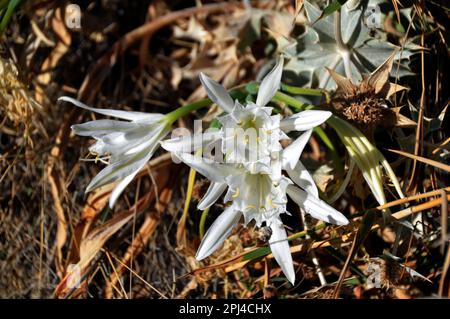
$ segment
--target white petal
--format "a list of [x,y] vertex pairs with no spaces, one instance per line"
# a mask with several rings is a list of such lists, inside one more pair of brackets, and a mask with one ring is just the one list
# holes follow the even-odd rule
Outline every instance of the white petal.
[[187,153],[172,153],[177,157],[186,164],[194,169],[209,179],[214,182],[225,183],[225,177],[232,174],[235,171],[231,167],[225,164],[221,164],[209,159]]
[[223,183],[219,183],[211,182],[211,183],[206,193],[199,203],[198,204],[197,208],[200,210],[204,210],[213,205],[223,193],[226,189],[227,188],[227,184]]
[[[235,120],[240,121],[247,113],[244,107],[245,106],[242,106],[238,100],[235,100],[235,103],[233,109],[231,114],[230,112],[231,117]],[[218,119],[220,123],[220,118],[218,118]]]
[[201,72],[199,77],[201,82],[205,89],[210,99],[225,111],[225,112],[230,113],[232,112],[234,107],[234,103],[232,99],[224,87]]
[[301,154],[310,138],[313,130],[308,130],[300,136],[292,143],[283,150],[282,155],[282,164],[283,168],[294,169],[296,165],[300,158]]
[[120,160],[107,166],[95,176],[87,187],[85,192],[88,192],[92,190],[120,179],[122,179],[140,170],[153,155],[154,150],[155,149],[127,156],[123,156]]
[[100,137],[106,134],[113,133],[113,132],[129,130],[135,128],[137,124],[129,122],[103,119],[104,120],[97,120],[79,124],[72,125],[71,127],[75,134],[82,136],[89,136]]
[[153,122],[161,119],[163,116],[162,114],[152,113],[137,112],[117,110],[107,109],[94,108],[90,107],[79,101],[73,98],[67,96],[63,96],[59,98],[58,97],[58,101],[64,101],[69,102],[81,108],[85,109],[101,114],[132,121],[138,121]]
[[127,150],[126,146],[127,146],[133,143],[140,143],[142,139],[129,140],[124,132],[113,132],[99,137],[95,136],[97,142],[89,147],[90,151],[95,154],[111,154],[112,157],[117,158],[123,154]]
[[298,131],[305,131],[313,128],[321,124],[327,120],[332,114],[331,112],[327,111],[305,110],[307,111],[302,111],[282,120],[280,124],[280,127],[283,131],[288,132],[295,130]]
[[93,153],[104,154],[111,154],[112,163],[120,160],[125,156],[138,153],[147,150],[147,152],[154,149],[159,146],[159,142],[169,131],[171,127],[152,124],[144,126],[134,123],[135,127],[124,132],[119,131],[99,136],[94,136],[98,141],[89,148]]
[[348,220],[345,216],[323,201],[309,194],[295,186],[289,185],[287,189],[287,194],[301,207],[309,214],[313,217],[320,220],[330,223],[340,225],[344,225],[348,224]]
[[270,247],[273,255],[279,265],[289,281],[294,285],[295,279],[295,274],[292,257],[287,239],[286,231],[280,221],[276,222],[273,222],[270,226],[272,230],[272,234],[270,240]]
[[[150,125],[148,128],[144,129],[145,137],[143,141],[138,143],[133,143],[126,147],[127,151],[123,154],[127,155],[137,153],[142,151],[146,149],[156,149],[160,145],[160,141],[170,132],[171,127],[158,123],[158,125]],[[140,132],[136,131],[136,135],[139,139]]]
[[120,195],[123,191],[134,178],[138,172],[140,170],[136,170],[136,171],[124,178],[113,190],[110,196],[109,201],[109,207],[112,208]]
[[208,144],[213,142],[220,138],[221,131],[217,130],[217,131],[206,132],[202,134],[201,133],[192,135],[179,136],[174,138],[161,142],[161,146],[166,150],[170,152],[181,153],[185,153],[194,152],[198,149],[207,145]]
[[259,88],[256,103],[259,107],[263,107],[267,105],[276,93],[280,86],[282,73],[283,69],[283,64],[284,60],[281,55],[275,66],[265,77],[262,81]]
[[293,182],[309,193],[319,199],[319,194],[318,189],[312,176],[311,175],[300,161],[298,162],[293,170],[289,168],[286,169],[286,172]]
[[200,245],[196,255],[196,260],[202,260],[210,255],[222,245],[225,240],[231,233],[238,222],[242,214],[241,212],[237,211],[231,205],[217,218],[208,230],[205,235]]

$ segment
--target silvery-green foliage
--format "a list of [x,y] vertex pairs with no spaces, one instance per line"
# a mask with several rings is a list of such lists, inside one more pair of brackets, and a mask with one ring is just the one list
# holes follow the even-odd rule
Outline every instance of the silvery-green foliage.
[[[375,30],[371,30],[366,24],[364,12],[368,4],[367,0],[353,1],[341,7],[340,12],[341,21],[340,25],[342,42],[338,40],[335,23],[337,13],[321,18],[322,11],[310,2],[304,0],[304,7],[309,21],[309,25],[304,33],[297,39],[296,43],[286,46],[282,51],[291,58],[284,70],[292,71],[305,81],[305,85],[329,89],[335,88],[335,84],[331,80],[326,68],[334,69],[338,73],[342,74],[356,82],[362,81],[362,75],[372,72],[388,58],[394,50],[398,49],[391,76],[400,77],[411,74],[408,64],[410,56],[415,52],[406,48],[401,49],[396,46],[384,40],[373,37],[372,34],[376,34]],[[398,61],[401,61],[398,68]]]

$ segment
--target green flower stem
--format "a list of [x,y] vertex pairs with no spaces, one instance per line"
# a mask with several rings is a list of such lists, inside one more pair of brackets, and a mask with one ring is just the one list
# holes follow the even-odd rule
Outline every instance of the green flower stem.
[[167,114],[166,115],[165,117],[170,124],[171,124],[178,120],[178,119],[187,115],[202,108],[206,107],[212,104],[213,102],[209,99],[203,99],[186,105],[179,108]]
[[[211,105],[213,102],[208,97],[207,99],[203,99],[186,105],[179,108],[165,115],[165,117],[169,124],[172,124],[180,118],[200,109]],[[230,96],[234,99],[241,97],[243,93],[241,90],[244,86],[239,86],[230,91]]]
[[282,102],[292,107],[297,110],[304,110],[311,109],[314,107],[313,106],[306,103],[304,103],[293,97],[279,91],[274,95],[273,100],[277,102]]
[[324,96],[325,94],[324,90],[319,89],[303,88],[289,85],[281,83],[281,91],[292,94],[297,95],[317,96]]
[[204,236],[205,232],[205,226],[207,217],[209,213],[209,207],[202,211],[202,213],[199,225],[199,230],[200,240],[202,240]]

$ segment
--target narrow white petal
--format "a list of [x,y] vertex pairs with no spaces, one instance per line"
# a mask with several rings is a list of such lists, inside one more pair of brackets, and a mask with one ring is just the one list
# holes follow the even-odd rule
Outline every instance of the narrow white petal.
[[159,142],[169,131],[171,127],[152,124],[143,126],[135,123],[130,123],[136,126],[131,129],[124,131],[115,131],[111,133],[100,135],[93,135],[93,137],[97,139],[97,142],[89,148],[91,152],[101,154],[111,154],[112,163],[119,161],[126,156],[138,153],[142,151],[150,152],[159,146]]
[[319,199],[319,194],[318,189],[312,176],[311,175],[300,161],[298,162],[293,170],[289,168],[286,169],[286,172],[293,182],[309,193]]
[[287,239],[286,231],[280,221],[276,222],[273,222],[270,226],[272,230],[272,234],[270,240],[270,247],[273,255],[277,262],[280,266],[283,272],[289,281],[294,285],[295,281],[295,274],[292,257]]
[[113,132],[129,130],[135,128],[137,124],[129,122],[122,121],[110,120],[103,119],[101,120],[90,121],[85,123],[72,125],[71,127],[75,134],[82,136],[92,136],[99,137]]
[[296,139],[296,140],[283,150],[282,155],[282,164],[283,168],[288,169],[294,169],[296,165],[299,161],[301,155],[312,134],[312,130],[308,130]]
[[345,216],[323,201],[309,194],[295,186],[289,185],[287,189],[287,194],[301,207],[309,214],[313,217],[320,220],[330,223],[340,225],[344,225],[348,224],[348,220]]
[[208,132],[191,135],[180,136],[169,139],[161,142],[161,146],[166,150],[170,152],[181,153],[185,153],[194,152],[198,149],[205,146],[210,143],[214,142],[220,138],[221,132],[219,131],[215,131],[213,132]]
[[142,152],[129,156],[125,156],[116,162],[111,164],[107,166],[95,176],[87,187],[85,192],[88,192],[92,190],[102,186],[124,178],[140,170],[146,163],[150,159],[153,154],[154,150],[150,150],[148,151]]
[[208,230],[205,235],[198,249],[196,256],[196,260],[202,260],[210,255],[222,245],[225,240],[231,233],[241,217],[242,213],[234,209],[234,207],[230,206],[217,218]]
[[276,93],[280,86],[283,68],[283,63],[284,61],[283,56],[280,56],[275,66],[265,77],[262,81],[260,85],[257,98],[256,103],[259,107],[263,107],[267,105]]
[[211,182],[211,183],[205,195],[204,196],[198,204],[197,208],[200,210],[204,210],[213,205],[223,193],[226,189],[228,184],[224,183],[219,183]]
[[105,115],[132,121],[138,121],[153,122],[161,119],[164,116],[161,114],[151,113],[137,112],[117,110],[107,109],[94,108],[90,107],[79,101],[73,98],[67,96],[63,96],[59,98],[58,97],[58,101],[64,101],[69,102],[81,108],[86,109],[90,111]]
[[[239,121],[243,118],[244,118],[247,113],[243,105],[242,106],[238,100],[235,100],[235,103],[232,111],[233,112],[228,115],[235,121]],[[218,119],[220,123],[221,122],[219,117]],[[226,125],[225,127],[227,127]]]
[[305,110],[307,111],[302,111],[282,120],[280,124],[280,128],[285,132],[289,132],[294,130],[299,131],[305,131],[313,128],[325,122],[332,114],[331,112],[327,111]]
[[224,87],[201,72],[199,77],[201,82],[205,89],[210,99],[225,111],[225,112],[230,113],[232,112],[234,107],[234,103],[232,99]]
[[110,196],[109,201],[109,207],[112,208],[120,195],[121,195],[124,190],[128,185],[134,178],[138,172],[140,170],[136,170],[130,175],[129,175],[122,180],[113,190]]
[[[90,151],[95,154],[111,154],[112,157],[116,157],[122,156],[124,151],[126,151],[126,146],[130,145],[133,141],[129,140],[124,132],[114,132],[101,136],[94,136],[97,140],[97,142],[89,147]],[[136,139],[133,143],[137,143],[141,142],[140,139]]]
[[[126,152],[123,154],[127,155],[136,153],[146,150],[144,149],[149,149],[153,150],[159,147],[161,140],[168,134],[170,130],[170,126],[167,126],[160,124],[156,125],[150,125],[145,131],[144,129],[145,135],[144,140],[140,142],[131,144],[126,146]],[[139,138],[140,132],[136,132],[136,134]]]
[[214,182],[225,183],[225,177],[229,175],[233,172],[233,169],[229,166],[225,164],[221,164],[209,159],[197,156],[187,153],[172,153],[181,159],[180,160],[200,173],[209,179]]

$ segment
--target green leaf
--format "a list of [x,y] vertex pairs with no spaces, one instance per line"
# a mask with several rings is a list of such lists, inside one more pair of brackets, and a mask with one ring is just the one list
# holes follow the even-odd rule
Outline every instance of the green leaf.
[[318,96],[323,96],[324,94],[325,93],[321,90],[317,89],[305,88],[287,85],[282,83],[281,86],[281,90],[287,93],[298,95]]
[[337,0],[327,6],[322,12],[322,13],[320,16],[313,24],[319,20],[330,15],[336,11],[341,9],[342,5],[343,5],[349,0]]
[[250,82],[252,83],[247,84],[245,88],[245,90],[249,93],[253,95],[256,95],[258,92],[259,87],[258,83],[254,82]]
[[270,247],[266,246],[265,247],[261,247],[244,255],[243,258],[244,261],[257,259],[267,255],[271,253],[271,251]]
[[0,25],[0,34],[2,34],[6,28],[10,20],[18,5],[20,4],[21,0],[13,0],[9,2],[8,7],[6,11],[1,20]]

